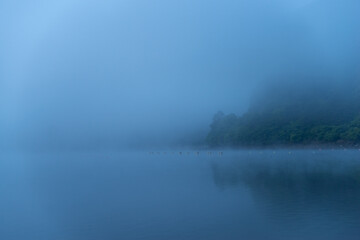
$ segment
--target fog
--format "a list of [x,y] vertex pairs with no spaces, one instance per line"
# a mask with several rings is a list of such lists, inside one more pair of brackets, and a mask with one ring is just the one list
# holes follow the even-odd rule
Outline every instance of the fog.
[[200,144],[209,130],[213,114],[219,110],[240,115],[246,111],[258,90],[276,83],[279,87],[284,83],[301,85],[306,82],[309,88],[314,83],[326,85],[330,82],[336,86],[342,86],[360,79],[360,2],[356,0],[227,0],[223,1],[203,0],[169,1],[165,0],[147,1],[143,0],[125,1],[106,0],[102,1],[69,0],[23,1],[0,1],[0,145],[3,150],[14,149],[29,150],[148,147]]

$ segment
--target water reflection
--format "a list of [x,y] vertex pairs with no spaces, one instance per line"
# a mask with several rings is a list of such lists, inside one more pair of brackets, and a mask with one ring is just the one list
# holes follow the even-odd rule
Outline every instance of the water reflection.
[[0,163],[0,191],[3,196],[0,200],[0,239],[12,240],[63,239],[108,239],[147,239],[154,240],[200,239],[213,240],[224,239],[239,240],[323,240],[358,240],[360,225],[360,152],[348,151],[324,151],[320,152],[300,151],[251,151],[224,152],[223,156],[201,152],[199,156],[185,152],[180,156],[174,150],[174,154],[155,154],[149,157],[148,153],[86,153],[15,155],[4,157]]
[[298,152],[290,157],[288,153],[283,152],[276,154],[265,153],[262,157],[259,152],[240,156],[234,156],[228,162],[213,162],[211,167],[215,184],[222,190],[241,188],[247,188],[251,195],[261,216],[271,225],[280,236],[295,239],[300,239],[306,236],[306,239],[338,239],[345,234],[347,239],[358,239],[360,224],[360,168],[359,153],[354,152],[346,154],[341,152],[316,154],[312,152]]

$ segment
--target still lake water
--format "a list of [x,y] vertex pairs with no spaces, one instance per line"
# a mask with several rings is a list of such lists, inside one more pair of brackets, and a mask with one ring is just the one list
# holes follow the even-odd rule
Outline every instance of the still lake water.
[[1,154],[0,166],[0,240],[130,240],[134,239],[165,240],[189,239],[199,240],[223,239],[250,240],[263,239],[298,240],[302,239],[351,240],[360,239],[360,151],[356,150],[317,151],[261,150],[257,151],[224,151],[222,156],[217,154],[208,155],[205,151],[196,156],[193,152],[180,154],[170,152],[152,155],[146,152],[116,153],[18,154]]

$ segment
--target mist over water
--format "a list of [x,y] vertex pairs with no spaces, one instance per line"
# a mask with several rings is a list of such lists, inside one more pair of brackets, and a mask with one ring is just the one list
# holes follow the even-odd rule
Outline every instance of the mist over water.
[[183,154],[172,152],[150,154],[146,152],[115,152],[111,151],[95,152],[24,154],[1,154],[0,169],[0,190],[3,196],[0,200],[0,235],[2,239],[12,240],[65,239],[89,240],[94,239],[150,239],[244,239],[265,240],[300,239],[353,240],[358,239],[360,218],[360,152],[356,150],[320,151],[286,150],[246,151],[224,151],[222,155],[213,152],[210,156],[207,152]]
[[346,85],[359,79],[360,31],[358,27],[360,6],[359,1],[322,0],[292,1],[277,0],[233,1],[218,1],[190,0],[171,2],[162,0],[156,1],[118,1],[108,0],[100,2],[79,0],[73,1],[24,1],[1,1],[0,6],[0,96],[0,139],[2,149],[47,151],[52,150],[144,148],[200,144],[208,132],[213,114],[219,110],[240,115],[246,111],[254,96],[266,85],[288,83],[301,86],[304,81],[310,89],[313,83]]
[[[0,0],[0,240],[136,240],[202,240],[238,239],[251,240],[358,240],[360,233],[360,26],[360,0],[151,0],[58,0]],[[313,146],[330,147],[324,151]]]

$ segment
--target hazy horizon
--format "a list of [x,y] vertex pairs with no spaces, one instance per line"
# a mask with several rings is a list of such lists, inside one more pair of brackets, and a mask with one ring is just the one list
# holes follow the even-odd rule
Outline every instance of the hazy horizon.
[[24,1],[18,2],[4,1],[0,3],[0,95],[0,149],[61,149],[92,148],[125,148],[131,146],[164,146],[197,142],[207,133],[214,114],[219,110],[240,115],[248,109],[251,99],[263,86],[284,81],[289,81],[301,85],[304,81],[311,87],[312,82],[345,84],[349,81],[358,81],[360,74],[360,30],[358,26],[360,1],[320,0],[301,0],[207,1],[203,0],[167,1],[123,1],[107,0],[102,2],[77,0],[45,1],[36,0],[31,2]]

